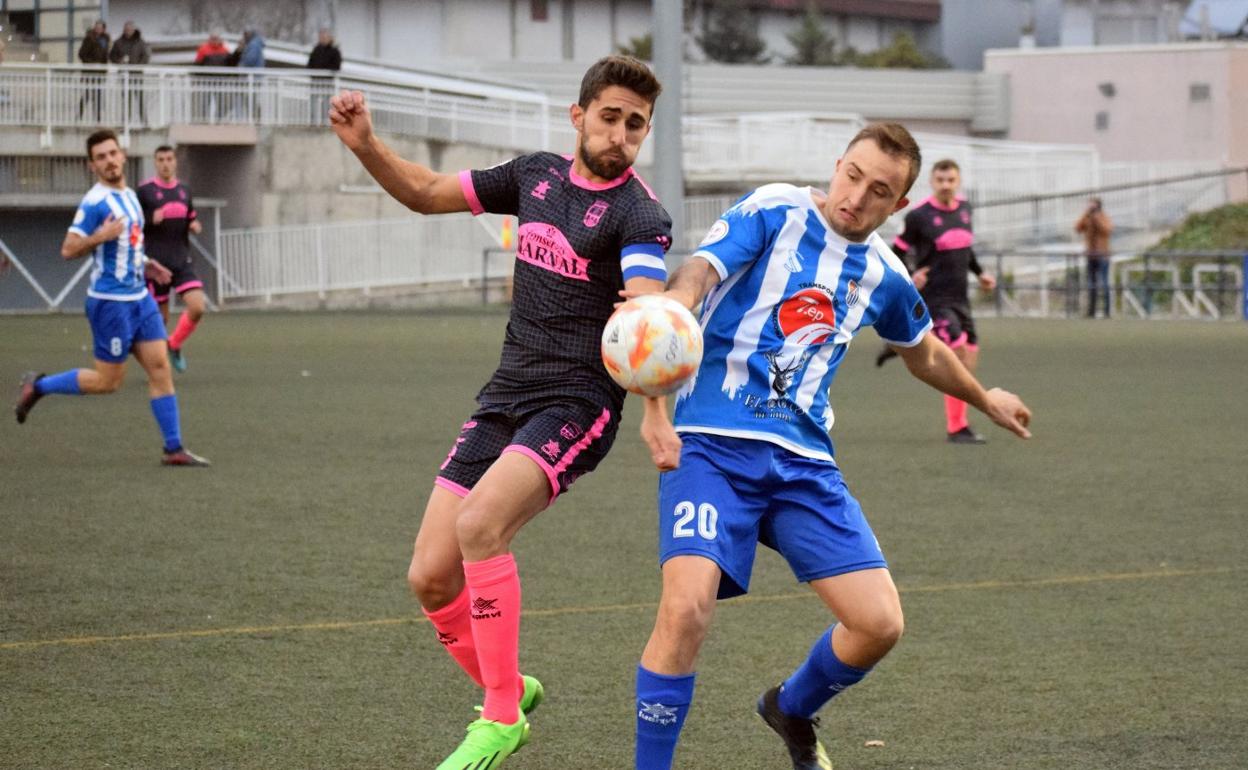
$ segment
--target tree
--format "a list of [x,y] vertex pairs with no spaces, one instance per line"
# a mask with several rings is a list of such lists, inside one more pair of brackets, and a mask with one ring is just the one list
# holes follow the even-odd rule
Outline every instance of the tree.
[[918,46],[913,36],[909,32],[903,31],[895,34],[890,45],[865,54],[859,55],[854,63],[865,68],[895,68],[926,69],[948,67],[947,63],[922,51]]
[[651,33],[640,37],[631,37],[627,45],[619,46],[617,50],[621,54],[631,56],[645,62],[649,62],[653,61],[653,37]]
[[785,64],[799,66],[830,66],[840,63],[837,58],[835,49],[836,45],[834,40],[826,31],[821,22],[822,18],[813,1],[808,3],[806,12],[803,16],[799,26],[794,32],[786,34],[786,38],[794,49],[794,54],[785,58]]
[[742,0],[718,0],[703,18],[702,33],[696,40],[710,60],[725,63],[759,64],[768,62],[771,57],[766,54],[766,45],[757,32],[755,21]]

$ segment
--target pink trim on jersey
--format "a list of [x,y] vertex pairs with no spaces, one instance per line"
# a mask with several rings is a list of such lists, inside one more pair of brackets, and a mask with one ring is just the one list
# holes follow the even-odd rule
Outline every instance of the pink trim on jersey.
[[955,196],[955,201],[953,205],[948,207],[944,206],[933,194],[920,203],[919,206],[929,204],[935,208],[942,211],[951,212],[956,211],[966,199],[960,196]]
[[174,189],[178,184],[178,180],[175,178],[168,183],[163,182],[158,176],[154,176],[139,184],[144,185],[151,183],[164,189]]
[[553,504],[559,493],[559,485],[558,478],[553,467],[542,457],[527,446],[514,444],[504,448],[501,453],[516,452],[532,459],[546,475],[551,488],[551,492],[548,505]]
[[202,281],[198,280],[191,280],[173,288],[176,293],[181,294],[194,289],[202,289],[203,285]]
[[473,215],[479,215],[485,212],[484,208],[476,195],[471,176],[471,170],[464,170],[459,172],[458,176],[461,189]]
[[156,284],[150,281],[147,284],[149,293],[150,293],[158,304],[163,304],[169,302],[169,295],[167,290],[164,294],[157,294],[156,289]]
[[973,352],[978,352],[980,346],[977,343],[973,344],[968,342],[966,345],[966,350]]
[[441,487],[462,498],[466,497],[470,493],[469,489],[457,483],[443,477],[439,476],[435,478],[435,486]]
[[[574,163],[569,166],[568,173],[569,180],[575,185],[584,189],[595,191],[615,188],[624,184],[631,178],[636,177],[634,169],[630,166],[622,175],[604,183],[593,182],[575,172]],[[569,155],[563,155],[566,160],[573,161],[573,157]],[[654,193],[650,193],[652,198]]]
[[640,175],[635,172],[634,171],[633,176],[641,185],[651,199],[657,202],[658,200],[657,196],[650,186],[648,185]]
[[970,230],[963,228],[955,228],[946,231],[936,238],[934,244],[937,251],[942,251],[959,249],[972,247],[974,240],[974,236]]
[[896,236],[893,242],[893,245],[903,250],[908,251],[911,249],[910,245],[906,242],[899,236]]

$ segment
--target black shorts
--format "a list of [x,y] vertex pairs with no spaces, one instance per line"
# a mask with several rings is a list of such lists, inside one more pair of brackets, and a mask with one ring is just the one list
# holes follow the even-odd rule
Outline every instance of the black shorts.
[[172,264],[162,259],[156,260],[171,271],[172,277],[169,283],[161,284],[149,281],[148,286],[149,290],[158,303],[168,303],[171,288],[179,296],[194,289],[203,289],[203,284],[194,271],[191,257],[187,256],[182,259],[175,260]]
[[485,403],[466,421],[439,472],[436,484],[465,497],[494,462],[505,452],[519,452],[529,457],[546,473],[551,485],[551,501],[566,491],[577,478],[593,470],[607,454],[614,440],[620,419],[618,408],[609,402],[564,397],[536,399],[507,404]]
[[949,304],[928,307],[933,321],[933,333],[950,347],[955,349],[964,345],[976,345],[978,341],[973,319],[968,305]]

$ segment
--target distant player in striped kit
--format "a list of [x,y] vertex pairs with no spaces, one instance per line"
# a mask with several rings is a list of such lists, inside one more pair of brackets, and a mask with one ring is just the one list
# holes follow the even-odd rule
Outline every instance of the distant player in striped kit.
[[[615,438],[625,394],[607,375],[600,356],[601,333],[624,289],[638,293],[662,291],[667,274],[663,257],[670,243],[671,219],[631,167],[649,130],[660,85],[645,65],[629,57],[607,56],[585,73],[578,102],[569,109],[577,140],[571,156],[539,151],[487,169],[444,175],[396,156],[373,132],[369,113],[360,92],[343,92],[331,100],[330,120],[339,138],[392,196],[419,213],[488,212],[519,217],[512,309],[498,369],[477,396],[479,408],[469,417],[439,470],[417,536],[407,578],[443,646],[467,675],[486,691],[481,718],[472,722],[463,743],[437,767],[441,770],[493,770],[529,739],[527,715],[543,699],[543,689],[535,678],[519,674],[520,581],[509,543],[519,530],[605,457]],[[646,399],[641,432],[658,467],[673,467],[680,448],[662,399]]]
[[49,376],[28,372],[23,376],[15,411],[18,423],[24,423],[35,404],[47,394],[82,395],[115,392],[123,383],[126,359],[133,354],[147,374],[151,408],[163,438],[162,464],[169,466],[206,466],[210,463],[182,446],[178,405],[167,355],[166,330],[144,279],[167,283],[172,276],[166,268],[146,258],[144,247],[144,219],[139,200],[125,182],[125,155],[113,131],[99,130],[87,138],[88,163],[99,180],[83,198],[60,251],[65,260],[91,255],[94,263],[85,311],[93,332],[95,363],[94,369],[72,369]]
[[188,366],[182,349],[186,340],[196,329],[205,312],[206,300],[202,282],[194,271],[188,235],[201,233],[202,229],[189,187],[177,178],[177,159],[173,146],[163,145],[155,150],[156,176],[142,183],[137,189],[137,196],[143,208],[145,223],[144,234],[147,253],[171,272],[172,278],[168,283],[150,282],[149,288],[158,304],[163,322],[168,323],[170,294],[174,293],[182,300],[186,307],[169,339],[169,356],[175,370],[182,373]]
[[[959,165],[951,159],[941,159],[933,165],[930,179],[933,195],[906,213],[904,231],[894,241],[893,247],[910,268],[913,281],[929,307],[937,337],[952,349],[966,368],[973,374],[977,368],[979,347],[968,295],[968,273],[976,274],[981,289],[989,292],[996,287],[995,277],[983,270],[975,257],[971,205],[958,195],[961,182]],[[944,398],[948,441],[957,444],[983,444],[986,440],[970,427],[967,417],[967,402],[947,394]],[[877,366],[891,357],[891,348],[877,356]]]
[[969,401],[1003,427],[1026,439],[1030,413],[1018,397],[1001,389],[985,390],[932,331],[927,309],[901,263],[874,230],[902,206],[920,166],[919,147],[899,124],[872,124],[856,135],[839,161],[828,192],[776,183],[757,188],[722,215],[694,254],[671,278],[666,294],[692,308],[703,304],[704,355],[697,375],[679,392],[674,422],[683,442],[679,467],[660,476],[659,525],[663,588],[656,623],[637,672],[635,768],[642,770],[668,769],[694,694],[694,664],[719,599],[746,593],[758,542],[779,551],[800,581],[808,583],[838,620],[814,644],[807,658],[783,683],[762,693],[756,710],[784,742],[795,770],[830,770],[832,764],[814,732],[814,714],[832,697],[861,680],[898,640],[904,627],[900,602],[878,542],[833,459],[829,387],[853,337],[868,325],[897,347],[911,373],[929,385]]

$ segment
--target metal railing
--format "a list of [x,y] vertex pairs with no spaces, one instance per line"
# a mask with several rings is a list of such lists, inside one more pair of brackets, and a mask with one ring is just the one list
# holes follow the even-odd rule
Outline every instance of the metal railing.
[[174,124],[285,126],[327,126],[328,98],[343,87],[368,93],[375,124],[383,130],[444,140],[510,148],[545,148],[551,146],[552,112],[544,94],[517,91],[509,95],[451,91],[391,82],[319,74],[299,70],[186,67],[112,67],[95,69],[64,65],[5,65],[0,71],[0,125],[40,127],[49,142],[54,129],[111,126],[125,134],[141,128],[162,128]]
[[[1187,320],[1215,320],[1248,318],[1244,279],[1248,253],[1237,251],[1155,251],[1139,253],[1121,253],[1111,256],[1107,289],[1110,315],[1129,318]],[[1071,318],[1086,315],[1092,300],[1085,255],[1074,250],[1065,252],[1000,251],[979,255],[980,263],[997,277],[997,288],[991,292],[972,291],[970,298],[977,314],[1002,317]]]

